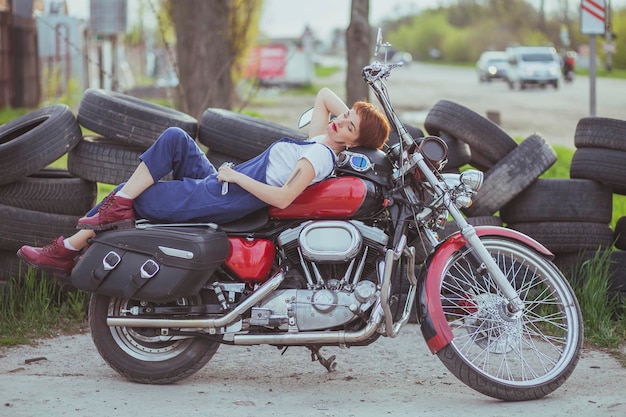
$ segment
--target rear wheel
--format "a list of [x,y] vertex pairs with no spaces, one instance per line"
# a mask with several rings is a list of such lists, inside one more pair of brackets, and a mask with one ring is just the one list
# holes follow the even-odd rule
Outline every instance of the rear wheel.
[[554,264],[524,245],[501,238],[490,237],[480,239],[517,292],[525,305],[519,318],[507,312],[505,298],[489,275],[480,275],[472,258],[472,250],[466,247],[450,258],[444,270],[440,293],[443,310],[454,337],[448,345],[437,353],[444,365],[465,384],[486,395],[508,401],[528,400],[543,397],[561,386],[572,373],[578,361],[583,338],[583,328],[579,305],[570,286]]
[[[140,306],[139,301],[94,294],[91,298],[89,308],[89,323],[94,343],[103,359],[119,374],[134,382],[156,384],[170,384],[183,379],[197,372],[213,357],[219,346],[218,342],[192,337],[179,337],[161,338],[159,328],[109,327],[106,322],[108,316],[126,316],[131,308]],[[172,306],[187,305],[194,302],[194,299],[178,299]]]

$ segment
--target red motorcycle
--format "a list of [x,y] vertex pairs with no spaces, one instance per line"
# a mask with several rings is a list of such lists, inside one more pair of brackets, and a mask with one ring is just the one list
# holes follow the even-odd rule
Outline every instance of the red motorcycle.
[[[385,83],[392,70],[402,64],[386,62],[387,44],[379,31],[376,49],[386,56],[363,69],[363,75],[401,139],[398,144],[382,150],[352,149],[339,157],[335,177],[311,186],[286,209],[269,208],[230,224],[150,224],[138,220],[136,228],[99,233],[74,270],[71,279],[76,287],[92,293],[89,309],[89,322],[94,343],[104,360],[125,378],[139,383],[169,384],[187,377],[201,369],[223,344],[244,346],[265,344],[279,347],[304,346],[330,371],[335,369],[334,357],[324,358],[319,350],[326,346],[367,346],[381,337],[396,337],[414,310],[429,348],[459,380],[479,392],[503,400],[539,399],[562,385],[577,365],[583,337],[580,309],[571,287],[551,260],[551,253],[538,242],[516,231],[502,227],[470,226],[462,214],[483,182],[483,173],[469,169],[460,174],[441,173],[447,158],[447,144],[438,137],[412,138],[393,110]],[[438,234],[451,216],[460,231],[442,240]],[[416,257],[416,248],[431,248],[427,258]],[[399,303],[401,292],[406,292],[405,302]]]

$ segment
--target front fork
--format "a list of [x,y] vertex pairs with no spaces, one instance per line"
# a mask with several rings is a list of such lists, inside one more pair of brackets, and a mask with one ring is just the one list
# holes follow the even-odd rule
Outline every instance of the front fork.
[[451,213],[460,228],[462,236],[465,238],[469,246],[473,249],[473,253],[477,260],[481,263],[478,267],[479,272],[486,270],[495,282],[497,287],[502,291],[507,301],[507,311],[511,318],[518,318],[523,312],[524,304],[516,290],[507,279],[479,238],[474,227],[467,223],[463,216],[459,215],[460,219],[456,218],[454,213]]

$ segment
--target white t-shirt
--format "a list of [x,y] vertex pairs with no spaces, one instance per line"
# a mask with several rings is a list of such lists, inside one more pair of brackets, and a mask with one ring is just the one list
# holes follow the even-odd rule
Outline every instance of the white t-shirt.
[[321,135],[310,139],[314,144],[304,146],[286,142],[280,142],[273,145],[270,151],[269,158],[269,162],[266,173],[266,180],[269,185],[276,186],[281,186],[286,183],[294,169],[296,162],[302,158],[306,158],[312,165],[315,171],[315,176],[311,184],[321,181],[330,175],[334,168],[334,161],[331,149],[323,144],[317,142],[325,136]]

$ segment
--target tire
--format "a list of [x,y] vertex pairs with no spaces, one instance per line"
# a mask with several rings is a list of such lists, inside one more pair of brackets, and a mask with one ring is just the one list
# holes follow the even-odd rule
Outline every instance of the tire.
[[425,128],[430,134],[438,136],[444,132],[468,144],[473,152],[477,152],[495,164],[507,154],[517,147],[517,143],[504,131],[497,125],[488,119],[463,106],[447,100],[440,100],[430,109],[425,120]]
[[[159,336],[161,329],[152,328],[131,328],[109,327],[106,322],[108,316],[124,316],[128,314],[123,311],[140,305],[140,301],[92,294],[90,301],[88,319],[94,344],[102,357],[111,367],[122,376],[133,382],[155,384],[170,384],[186,378],[200,370],[215,355],[220,343],[202,338],[186,338],[167,341],[161,340]],[[191,303],[189,299],[182,299],[170,304],[174,307]]]
[[610,254],[610,258],[611,262],[609,268],[609,274],[610,278],[609,289],[613,294],[621,293],[626,295],[626,251],[612,251]]
[[0,126],[0,173],[0,185],[9,184],[39,171],[65,154],[78,144],[82,136],[81,130],[76,118],[67,105],[58,104],[36,110]]
[[9,281],[11,279],[19,280],[26,275],[28,268],[17,256],[16,251],[2,250],[0,248],[0,283]]
[[512,151],[486,172],[483,184],[473,199],[473,204],[464,210],[465,214],[472,217],[492,215],[528,187],[557,160],[556,154],[550,145],[538,134],[533,134],[521,142],[519,146]]
[[614,246],[621,250],[626,250],[626,216],[621,216],[616,222],[614,229]]
[[214,166],[214,167],[218,168],[224,163],[230,162],[236,165],[240,164],[245,161],[238,158],[228,155],[217,152],[212,152],[207,152],[207,157]]
[[626,138],[626,121],[622,120],[600,117],[584,117],[579,120],[576,127],[575,134],[574,143],[577,148],[594,147],[626,151],[626,141],[623,139]]
[[574,153],[570,166],[570,178],[576,178],[589,179],[610,185],[614,194],[626,194],[626,151],[600,148],[578,148]]
[[488,171],[488,170],[494,166],[494,163],[489,160],[477,152],[472,150],[471,154],[471,158],[469,164],[473,167],[484,172]]
[[83,215],[95,205],[97,196],[97,186],[95,182],[88,181],[75,177],[65,170],[61,169],[46,168],[23,179],[0,187],[0,204],[36,211],[54,214]]
[[[398,268],[398,272],[392,277],[392,287],[394,290],[394,295],[397,297],[397,301],[391,305],[392,315],[395,321],[399,320],[402,316],[405,307],[410,284],[406,277],[406,265],[403,263],[402,268]],[[419,315],[417,309],[418,300],[417,289],[413,305],[410,311],[408,322],[414,324],[419,322]],[[420,266],[415,266],[414,274],[417,278],[420,274]]]
[[[143,152],[142,148],[132,145],[126,145],[115,140],[101,137],[86,137],[68,154],[68,169],[72,174],[89,181],[116,185],[121,183],[127,181],[140,163],[139,157]],[[168,174],[164,179],[171,179],[171,174]]]
[[576,252],[580,250],[593,250],[609,248],[613,245],[613,232],[608,224],[588,222],[528,222],[524,223],[509,223],[507,226],[512,229],[519,231],[535,239],[541,243],[549,250],[555,253],[566,252]]
[[[423,132],[420,128],[416,127],[406,124],[403,124],[407,131],[414,140],[416,140],[425,136]],[[388,143],[387,141],[388,146],[393,146],[399,143],[400,139],[398,133],[391,127],[389,137]]]
[[[497,216],[478,216],[476,217],[467,217],[466,220],[469,224],[475,227],[478,226],[495,226],[502,227],[503,225],[501,218]],[[440,234],[440,238],[443,239],[459,231],[459,228],[455,221],[451,221],[446,224],[443,230]]]
[[440,286],[440,297],[444,313],[454,338],[446,347],[437,352],[437,356],[451,373],[471,388],[488,396],[507,401],[531,400],[540,398],[559,388],[571,374],[578,362],[583,339],[583,324],[579,306],[573,291],[556,266],[532,249],[520,243],[496,237],[480,237],[483,243],[520,296],[525,307],[518,319],[504,312],[502,292],[496,288],[490,277],[481,275],[476,269],[476,260],[469,259],[467,250],[456,251],[445,265]]
[[271,122],[223,109],[208,108],[203,114],[200,124],[198,138],[199,142],[208,147],[210,152],[217,152],[222,154],[236,157],[241,160],[248,160],[260,154],[270,145],[284,136],[298,140],[304,140],[308,137],[302,132]]
[[500,210],[500,216],[505,223],[531,222],[546,222],[557,221],[574,222],[578,221],[585,222],[610,223],[612,218],[612,204],[613,194],[610,186],[595,181],[582,179],[543,179],[539,178]]
[[581,268],[584,264],[594,260],[598,255],[603,253],[603,251],[593,250],[583,250],[585,249],[573,252],[565,252],[555,253],[555,257],[553,261],[567,279],[570,284],[575,290],[579,290],[581,286],[580,280],[581,278]]
[[462,167],[470,163],[472,156],[470,147],[467,143],[463,142],[452,136],[442,132],[440,138],[445,142],[448,147],[448,161],[444,168],[444,171],[454,170]]
[[177,110],[156,104],[131,96],[101,89],[86,89],[79,106],[77,117],[79,123],[86,128],[104,137],[114,139],[121,143],[136,146],[145,151],[168,127],[180,127],[195,139],[198,129],[198,123],[195,118]]
[[60,235],[69,236],[76,232],[76,225],[78,220],[81,216],[53,214],[23,209],[4,205],[0,205],[0,245],[0,249],[16,251],[24,245],[39,246],[45,245],[49,243]]

